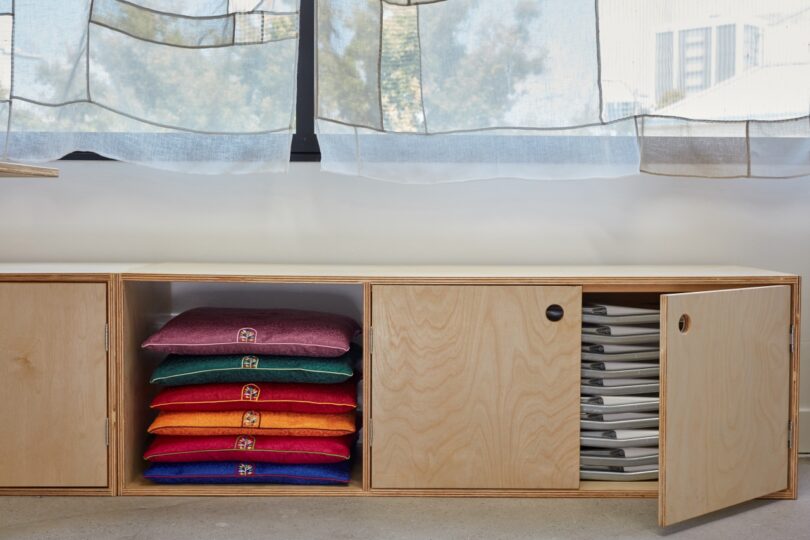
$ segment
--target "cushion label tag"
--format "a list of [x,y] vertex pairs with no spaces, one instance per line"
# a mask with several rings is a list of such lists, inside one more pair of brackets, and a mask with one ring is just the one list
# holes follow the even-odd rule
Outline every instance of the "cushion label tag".
[[250,328],[243,328],[238,331],[237,341],[240,343],[256,343],[257,333],[256,329]]
[[259,427],[260,421],[260,413],[256,411],[247,411],[243,414],[242,423],[242,427],[247,428],[255,428]]
[[236,438],[235,449],[249,451],[255,449],[256,439],[252,436],[240,436]]
[[256,369],[259,364],[259,358],[255,356],[249,355],[251,356],[244,356],[242,359],[242,369]]
[[257,385],[253,384],[246,384],[242,389],[241,395],[241,399],[245,401],[258,401],[260,394],[260,389]]

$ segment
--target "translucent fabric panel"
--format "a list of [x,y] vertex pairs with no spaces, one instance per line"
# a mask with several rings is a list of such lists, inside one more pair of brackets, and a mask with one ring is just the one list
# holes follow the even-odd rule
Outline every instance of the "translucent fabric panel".
[[230,0],[230,11],[266,11],[276,13],[298,13],[298,0]]
[[807,37],[810,33],[810,2],[806,0],[783,0],[768,2],[755,0],[599,0],[602,81],[606,118],[616,117],[620,111],[702,120],[766,120],[794,118],[810,114],[810,50]]
[[[291,128],[293,103],[294,72],[290,67],[294,65],[297,46],[295,40],[278,41],[255,46],[197,49],[171,47],[135,39],[103,27],[92,26],[91,31],[90,82],[93,99],[101,105],[150,122],[197,131],[216,132],[256,132]],[[185,84],[190,80],[199,81],[194,85]]]
[[229,13],[262,11],[280,13],[298,13],[299,1],[295,0],[127,0],[136,5],[157,11],[194,17],[214,16]]
[[222,47],[237,44],[242,45],[297,38],[298,22],[298,14],[279,14],[260,12],[240,12],[206,17],[194,18],[159,12],[134,5],[122,0],[94,0],[92,5],[91,22],[142,40],[188,48]]
[[10,99],[11,86],[12,48],[12,31],[13,19],[11,15],[0,15],[0,99],[5,101]]
[[[613,124],[585,129],[538,132],[518,130],[497,130],[443,135],[389,134],[337,124],[328,125],[329,135],[320,134],[323,171],[356,175],[405,183],[426,183],[509,177],[531,179],[558,179],[592,177],[614,177],[638,173],[639,156],[633,119]],[[321,130],[327,124],[320,121]]]
[[141,7],[164,13],[195,17],[215,16],[225,14],[229,12],[229,0],[129,0],[131,3]]
[[[318,129],[324,169],[405,181],[431,181],[508,176],[544,178],[558,174],[567,177],[621,174],[635,158],[635,169],[657,174],[717,177],[756,176],[776,177],[803,174],[810,162],[803,130],[810,118],[810,0],[562,0],[442,1],[382,0],[377,4],[363,0],[322,1],[318,17],[319,73],[330,73],[330,83],[318,85]],[[340,96],[336,89],[352,88],[349,96]]]
[[763,122],[753,121],[749,123],[751,166],[750,175],[764,177],[793,177],[805,175],[810,175],[810,119],[805,118],[795,120],[776,122]]
[[381,42],[380,28],[383,7],[380,0],[320,0],[318,4],[317,20],[318,24],[317,113],[319,118],[377,129],[383,129],[379,84],[379,69]]
[[[0,54],[0,87],[2,91],[4,59],[14,68],[7,155],[12,159],[40,161],[54,159],[75,150],[93,151],[114,158],[158,167],[205,173],[275,171],[287,169],[294,117],[298,32],[297,2],[286,0],[278,2],[286,12],[252,11],[244,5],[233,11],[229,1],[70,0],[58,2],[17,0],[16,6],[13,55]],[[253,2],[254,7],[270,8],[275,2]],[[0,50],[3,44],[3,18],[0,14]]]
[[405,6],[413,6],[421,4],[427,4],[448,1],[446,0],[383,0],[384,2],[392,5]]
[[90,2],[75,0],[15,0],[13,96],[46,103],[62,103],[87,98],[87,78],[86,49]]
[[202,134],[161,128],[140,122],[103,109],[92,103],[76,103],[60,107],[47,107],[21,101],[15,102],[8,147],[10,156],[25,155],[31,161],[51,161],[77,149],[90,149],[110,158],[142,164],[157,168],[204,174],[245,173],[260,171],[283,172],[288,166],[291,138],[287,132],[258,134]]
[[[4,159],[8,159],[7,133],[9,133],[5,130],[0,131],[0,132],[0,156]],[[7,125],[10,106],[10,102],[0,102],[0,124]]]
[[261,11],[279,13],[298,13],[299,0],[133,0],[128,0],[133,3],[157,11],[195,17],[212,16],[230,13]]
[[680,176],[737,177],[749,176],[749,156],[745,122],[702,122],[663,118],[652,118],[646,117],[639,119],[639,128],[641,171],[653,174]]
[[260,13],[235,13],[230,17],[233,17],[235,27],[233,30],[232,43],[241,44],[260,43],[264,42],[264,14]]
[[[428,129],[432,133],[502,127],[551,127],[558,128],[599,123],[599,95],[595,7],[593,1],[549,0],[539,2],[528,0],[503,0],[496,2],[482,2],[478,0],[451,0],[405,9],[418,10],[421,44],[423,96]],[[383,36],[389,30],[383,25]],[[381,79],[389,77],[384,71]]]
[[240,45],[262,43],[293,39],[298,36],[299,23],[297,14],[278,14],[256,12],[252,13],[234,13],[235,26],[233,42]]
[[383,11],[383,26],[385,30],[382,35],[380,70],[385,76],[380,78],[381,105],[383,117],[383,126],[386,131],[399,132],[426,132],[425,113],[421,81],[422,71],[419,41],[419,25],[418,12],[415,8],[385,5]]
[[234,41],[234,16],[225,14],[218,16],[195,19],[155,11],[117,0],[94,0],[92,5],[91,22],[139,39],[184,47],[211,47],[232,45]]

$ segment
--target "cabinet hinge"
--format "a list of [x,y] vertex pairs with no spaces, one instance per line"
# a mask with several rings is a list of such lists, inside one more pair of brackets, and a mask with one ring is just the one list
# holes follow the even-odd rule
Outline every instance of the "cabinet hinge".
[[788,430],[788,449],[792,449],[793,433],[793,420],[789,421]]
[[109,418],[105,418],[105,446],[109,447]]
[[791,323],[790,332],[790,353],[793,354],[795,349],[795,325]]
[[105,324],[105,351],[109,352],[109,323]]
[[369,435],[369,446],[373,446],[373,422],[371,418],[369,418],[368,429]]
[[369,335],[368,336],[368,340],[369,354],[373,354],[374,350],[373,327],[369,326],[368,331]]

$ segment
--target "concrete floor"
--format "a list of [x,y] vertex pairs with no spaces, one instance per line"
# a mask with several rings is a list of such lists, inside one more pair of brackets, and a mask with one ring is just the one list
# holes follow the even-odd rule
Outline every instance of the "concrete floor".
[[132,498],[0,497],[0,539],[195,539],[354,539],[532,539],[549,538],[572,539],[617,538],[628,539],[666,537],[681,539],[810,539],[810,458],[800,461],[800,493],[798,501],[756,501],[666,530],[656,527],[656,500],[444,499],[381,498]]

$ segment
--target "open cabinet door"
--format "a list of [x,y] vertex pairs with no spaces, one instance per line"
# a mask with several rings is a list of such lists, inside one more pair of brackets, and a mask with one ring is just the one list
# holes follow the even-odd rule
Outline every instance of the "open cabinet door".
[[790,347],[791,295],[789,286],[770,286],[743,289],[664,295],[661,302],[661,374],[659,524],[665,526],[788,488],[788,434],[790,382]]

